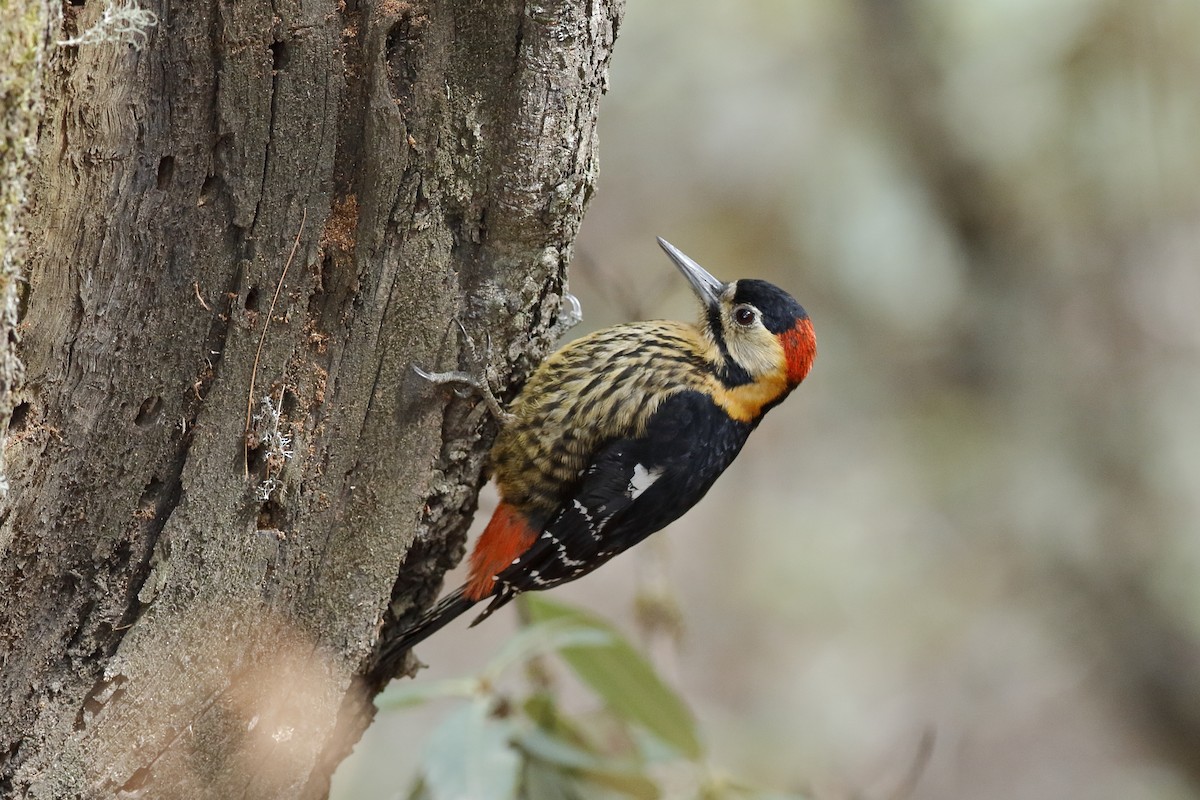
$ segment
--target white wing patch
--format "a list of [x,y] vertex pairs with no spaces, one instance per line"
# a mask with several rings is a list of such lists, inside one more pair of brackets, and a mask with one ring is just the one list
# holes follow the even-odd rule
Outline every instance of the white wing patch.
[[635,500],[654,484],[661,476],[661,470],[649,470],[641,463],[635,465],[632,476],[627,491],[628,496],[631,500]]

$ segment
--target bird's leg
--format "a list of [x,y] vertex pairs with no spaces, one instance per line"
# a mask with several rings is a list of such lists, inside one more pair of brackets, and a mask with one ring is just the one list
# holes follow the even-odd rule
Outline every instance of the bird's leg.
[[[430,372],[416,365],[411,366],[414,372],[427,381],[439,385],[457,385],[469,388],[480,395],[488,409],[501,425],[506,425],[514,418],[503,407],[491,389],[488,368],[484,366],[478,355],[473,342],[461,321],[456,321],[462,334],[469,357],[478,371],[474,373],[461,370],[438,372]],[[564,293],[561,309],[557,320],[551,331],[551,339],[557,339],[576,326],[583,318],[580,301],[571,293]],[[455,394],[465,398],[470,392],[455,388]],[[489,337],[487,350],[491,350]]]
[[[488,409],[502,426],[507,425],[514,416],[505,410],[493,392],[487,377],[487,370],[482,367],[471,338],[460,320],[458,324],[463,336],[470,359],[480,371],[479,374],[459,370],[440,372],[429,372],[414,364],[412,368],[414,372],[427,381],[439,385],[457,385],[469,387],[480,395]],[[456,389],[455,393],[461,396],[467,396],[466,392]]]
[[[440,385],[450,385],[457,384],[471,388],[480,395],[492,415],[503,425],[507,425],[511,420],[513,415],[505,411],[488,384],[484,378],[465,371],[429,372],[413,364],[412,370],[422,378],[432,383]],[[455,393],[461,397],[466,397],[469,393],[456,389]]]

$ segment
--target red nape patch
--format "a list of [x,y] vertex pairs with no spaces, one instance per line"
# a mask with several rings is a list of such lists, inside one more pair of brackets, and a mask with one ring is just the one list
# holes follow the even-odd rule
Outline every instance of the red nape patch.
[[804,318],[798,320],[793,328],[782,333],[779,337],[785,352],[788,366],[788,380],[790,385],[794,386],[799,384],[807,375],[811,369],[816,355],[815,333],[810,319]]
[[464,593],[469,600],[478,601],[493,594],[496,584],[493,578],[509,566],[535,542],[539,532],[532,529],[524,516],[511,505],[502,502],[496,509],[491,519],[476,544],[470,558],[470,572]]

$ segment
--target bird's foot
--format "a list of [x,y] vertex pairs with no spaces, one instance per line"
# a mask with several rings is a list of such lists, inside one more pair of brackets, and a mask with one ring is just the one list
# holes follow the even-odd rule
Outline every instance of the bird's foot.
[[455,389],[455,394],[464,398],[475,392],[480,396],[491,413],[502,426],[507,425],[514,416],[506,411],[494,393],[489,382],[486,369],[482,367],[473,343],[464,326],[458,322],[470,358],[479,370],[478,374],[461,370],[438,372],[430,372],[414,364],[411,369],[422,378],[437,385],[457,385],[461,387],[469,387],[471,391],[461,388]]
[[412,369],[420,377],[432,383],[440,385],[458,385],[468,387],[474,391],[465,391],[461,389],[455,389],[455,394],[461,397],[466,397],[473,393],[479,394],[491,413],[502,424],[506,424],[511,420],[512,416],[509,412],[505,411],[486,381],[481,377],[466,371],[429,372],[413,364]]

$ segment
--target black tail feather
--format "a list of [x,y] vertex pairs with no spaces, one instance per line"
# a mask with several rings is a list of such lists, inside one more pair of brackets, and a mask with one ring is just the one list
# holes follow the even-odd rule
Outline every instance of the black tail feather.
[[475,605],[478,601],[467,598],[464,594],[464,587],[460,587],[450,594],[443,598],[428,610],[412,625],[397,637],[386,644],[380,656],[380,665],[391,671],[399,660],[405,653]]
[[510,586],[505,583],[496,593],[491,596],[491,601],[487,607],[470,623],[470,627],[474,627],[490,616],[494,612],[505,605],[516,597],[519,593]]

